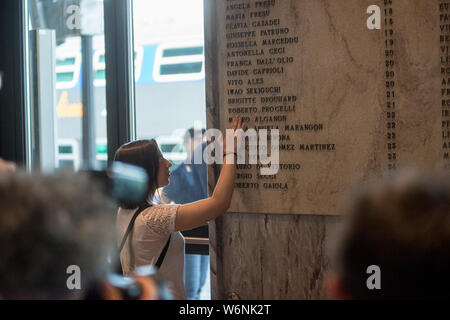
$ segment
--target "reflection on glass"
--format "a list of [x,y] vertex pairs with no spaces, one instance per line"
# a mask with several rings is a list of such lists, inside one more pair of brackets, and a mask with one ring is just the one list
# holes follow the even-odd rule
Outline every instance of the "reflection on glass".
[[186,130],[192,127],[206,127],[205,102],[205,94],[203,16],[203,0],[173,0],[169,1],[147,0],[133,0],[133,6],[134,40],[135,50],[141,53],[140,61],[135,61],[136,119],[137,135],[138,139],[155,138],[160,146],[161,150],[167,159],[176,164],[181,163],[187,156],[183,146],[183,138]]
[[[31,74],[30,80],[32,123],[32,160],[37,168],[45,166],[45,155],[53,151],[54,168],[78,170],[86,157],[84,146],[89,143],[94,151],[90,162],[97,161],[105,167],[107,159],[105,73],[105,55],[103,13],[103,0],[28,0],[30,34],[29,38]],[[92,84],[82,80],[90,77],[83,73],[83,59],[92,59]],[[41,130],[52,125],[49,116],[44,124],[43,119],[43,111],[54,113],[52,134],[46,134]],[[53,40],[44,45],[41,39],[41,30],[53,35]],[[83,121],[88,124],[88,129],[93,129],[93,134],[89,136],[83,135]],[[90,105],[91,120],[87,121],[86,112],[83,111],[83,104]],[[87,43],[93,47],[89,54],[82,52]],[[82,92],[89,85],[93,93],[90,97]],[[43,81],[45,73],[53,75],[53,80]],[[40,96],[47,97],[43,101]],[[53,149],[48,145],[53,144]]]

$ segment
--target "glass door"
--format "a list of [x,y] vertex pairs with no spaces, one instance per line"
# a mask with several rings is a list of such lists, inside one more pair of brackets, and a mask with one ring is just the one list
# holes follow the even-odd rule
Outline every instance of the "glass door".
[[30,118],[29,122],[30,138],[30,160],[32,168],[46,171],[59,170],[77,170],[82,166],[106,166],[107,158],[105,53],[103,0],[26,0],[28,8],[28,22],[29,104]]
[[[194,164],[192,156],[195,149],[204,147],[203,133],[206,126],[206,108],[205,93],[203,0],[133,0],[133,16],[135,67],[136,134],[138,139],[155,139],[165,157],[172,162],[170,184],[160,191],[158,200],[162,202],[183,204],[196,201],[207,197],[206,164]],[[209,250],[208,229],[206,225],[183,233],[186,245],[185,266],[185,286],[188,299],[210,299],[209,270]]]

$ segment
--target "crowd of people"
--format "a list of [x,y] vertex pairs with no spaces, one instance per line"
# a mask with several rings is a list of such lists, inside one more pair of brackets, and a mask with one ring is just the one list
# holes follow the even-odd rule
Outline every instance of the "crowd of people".
[[[0,298],[5,299],[162,299],[164,287],[158,279],[162,279],[169,293],[165,298],[186,299],[184,272],[185,246],[181,231],[203,225],[226,212],[230,204],[234,186],[236,151],[224,152],[224,162],[217,184],[211,197],[200,194],[185,201],[173,199],[177,186],[168,187],[165,197],[171,200],[169,204],[154,203],[154,194],[162,187],[169,185],[171,164],[162,154],[155,140],[140,140],[125,144],[117,150],[114,160],[143,168],[148,176],[148,197],[136,205],[117,205],[98,183],[83,173],[47,175],[37,173],[29,174],[17,169],[13,163],[0,159]],[[324,282],[324,295],[331,299],[353,299],[450,298],[447,287],[450,283],[450,255],[447,246],[450,241],[450,179],[445,173],[400,172],[375,184],[359,188],[342,211],[342,222],[330,244],[330,268]],[[229,127],[234,130],[245,129],[241,117],[236,117]],[[146,265],[153,271],[147,274],[141,272]],[[119,263],[123,275],[114,274]],[[191,172],[194,168],[181,166],[182,170]]]

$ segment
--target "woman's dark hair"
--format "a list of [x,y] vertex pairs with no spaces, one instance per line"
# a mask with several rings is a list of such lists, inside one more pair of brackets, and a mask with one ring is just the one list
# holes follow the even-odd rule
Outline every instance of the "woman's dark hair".
[[[116,151],[114,160],[133,165],[143,168],[147,172],[148,178],[148,197],[146,201],[138,206],[140,207],[146,207],[150,206],[154,195],[158,187],[157,182],[157,176],[159,168],[159,160],[160,154],[158,146],[155,140],[151,139],[152,140],[139,140],[127,143],[123,145]],[[127,209],[135,209],[133,208],[124,207]]]

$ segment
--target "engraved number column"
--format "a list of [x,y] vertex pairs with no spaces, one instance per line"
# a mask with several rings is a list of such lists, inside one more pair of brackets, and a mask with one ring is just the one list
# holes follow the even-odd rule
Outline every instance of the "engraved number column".
[[384,0],[384,11],[385,17],[384,22],[385,44],[385,78],[386,100],[386,106],[385,110],[386,114],[387,140],[387,144],[386,146],[387,150],[388,170],[394,170],[397,166],[397,151],[396,118],[396,103],[395,88],[396,84],[395,63],[395,52],[394,29],[394,15],[393,4],[394,0]]

